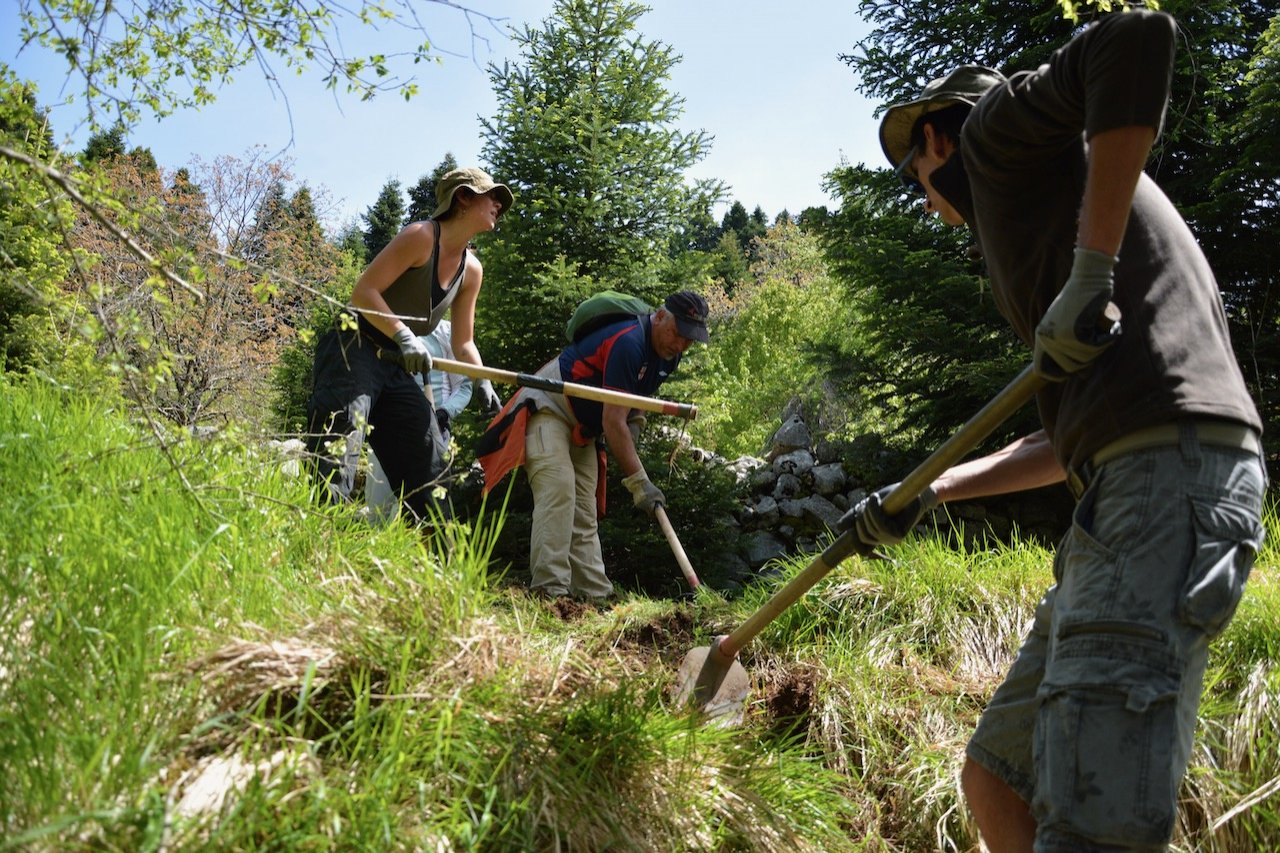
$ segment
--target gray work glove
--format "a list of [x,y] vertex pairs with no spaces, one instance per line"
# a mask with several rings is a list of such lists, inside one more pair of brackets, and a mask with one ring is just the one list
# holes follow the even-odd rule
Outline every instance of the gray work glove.
[[502,402],[489,379],[482,379],[477,383],[478,399],[485,415],[491,418],[497,415],[502,409]]
[[1092,363],[1119,335],[1118,325],[1107,331],[1099,328],[1099,319],[1114,293],[1113,272],[1116,258],[1101,252],[1076,247],[1071,272],[1062,289],[1047,310],[1036,329],[1033,360],[1034,371],[1045,380],[1059,382]]
[[937,495],[931,487],[927,487],[902,510],[892,516],[887,515],[883,508],[884,501],[899,484],[895,484],[880,489],[862,500],[842,516],[837,523],[837,529],[841,531],[854,530],[856,538],[871,548],[899,543],[918,524],[924,514],[938,505]]
[[410,373],[428,373],[432,368],[432,357],[424,342],[407,327],[402,327],[395,332],[393,337],[400,349],[403,360],[404,369]]
[[642,413],[633,413],[628,417],[627,426],[629,431],[634,445],[638,445],[640,435],[643,428],[647,421],[646,416]]
[[645,471],[642,469],[634,474],[622,480],[623,485],[632,493],[634,506],[653,516],[656,506],[665,505],[666,501],[664,493],[650,481]]

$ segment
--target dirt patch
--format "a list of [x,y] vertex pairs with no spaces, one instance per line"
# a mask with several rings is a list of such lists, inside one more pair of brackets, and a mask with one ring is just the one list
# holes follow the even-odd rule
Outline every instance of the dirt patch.
[[598,611],[596,607],[592,602],[575,600],[566,596],[547,600],[547,605],[551,612],[564,622],[577,621]]
[[761,692],[762,697],[757,709],[766,717],[769,727],[779,733],[803,732],[808,729],[815,701],[818,673],[817,669],[809,665],[797,663],[767,674],[763,682]]
[[668,613],[652,617],[645,621],[637,621],[624,624],[612,644],[614,649],[632,654],[646,660],[658,659],[664,666],[675,667],[697,643],[695,639],[695,619],[691,609],[681,605]]
[[659,648],[669,648],[673,646],[687,646],[692,643],[694,636],[694,620],[692,612],[686,608],[679,608],[666,616],[652,619],[645,623],[631,627],[624,633],[631,636],[638,644]]

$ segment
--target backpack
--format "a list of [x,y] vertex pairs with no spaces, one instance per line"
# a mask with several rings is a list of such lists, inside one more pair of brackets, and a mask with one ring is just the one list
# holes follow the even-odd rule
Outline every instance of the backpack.
[[566,338],[575,344],[592,332],[612,323],[625,319],[647,315],[654,309],[648,303],[637,297],[610,290],[603,290],[589,297],[577,306],[566,326]]

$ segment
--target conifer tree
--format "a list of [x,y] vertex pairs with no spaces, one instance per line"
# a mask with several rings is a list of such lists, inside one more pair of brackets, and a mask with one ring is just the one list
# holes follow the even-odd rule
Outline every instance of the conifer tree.
[[482,351],[499,363],[536,364],[561,346],[565,321],[580,298],[605,287],[628,290],[654,301],[668,287],[660,279],[676,239],[722,190],[718,182],[687,182],[684,172],[705,157],[712,138],[704,132],[678,130],[684,100],[667,88],[670,72],[679,59],[670,46],[644,37],[638,28],[645,7],[627,0],[557,0],[551,15],[536,27],[528,26],[514,34],[521,57],[489,71],[498,102],[496,116],[482,122],[488,171],[514,191],[517,203],[482,247],[486,279],[485,306],[477,328]]
[[437,203],[435,192],[436,184],[444,174],[459,167],[452,153],[447,153],[442,160],[430,174],[422,176],[414,186],[408,189],[409,204],[403,220],[404,225],[429,218]]
[[400,229],[405,209],[400,182],[392,178],[383,187],[376,201],[362,216],[366,224],[364,240],[367,258],[371,261],[394,237]]

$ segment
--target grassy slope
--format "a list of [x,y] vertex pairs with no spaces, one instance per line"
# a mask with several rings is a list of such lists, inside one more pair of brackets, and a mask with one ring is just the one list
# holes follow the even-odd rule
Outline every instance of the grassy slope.
[[[0,387],[0,835],[12,849],[413,849],[870,850],[975,849],[974,832],[958,799],[956,776],[965,738],[1005,665],[1048,574],[1048,553],[1032,548],[964,555],[924,540],[895,549],[893,562],[854,562],[842,567],[766,630],[743,657],[758,682],[743,727],[707,727],[672,704],[668,692],[683,653],[740,622],[772,592],[759,586],[730,604],[708,597],[685,603],[631,598],[606,611],[539,603],[487,573],[493,528],[453,529],[426,539],[404,529],[371,530],[345,512],[316,510],[303,480],[281,472],[278,459],[241,451],[231,441],[177,443],[164,455],[149,434],[100,402],[68,397],[44,385]],[[1280,839],[1276,802],[1266,797],[1280,774],[1275,672],[1280,616],[1275,549],[1267,548],[1238,617],[1215,651],[1193,770],[1186,785],[1180,844],[1208,851],[1273,848]]]

